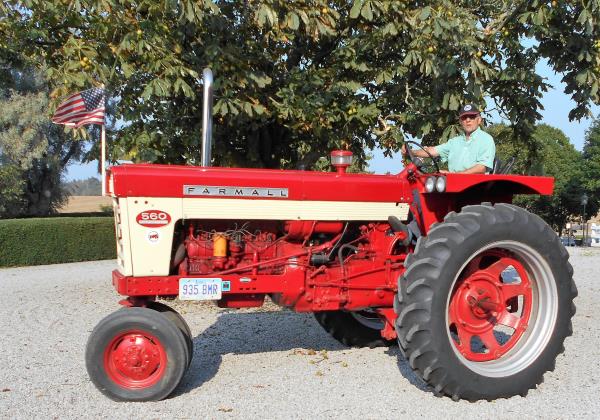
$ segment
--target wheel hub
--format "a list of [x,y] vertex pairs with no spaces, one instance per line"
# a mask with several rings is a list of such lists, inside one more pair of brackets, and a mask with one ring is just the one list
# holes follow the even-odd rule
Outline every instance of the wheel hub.
[[154,337],[148,334],[140,332],[128,332],[115,337],[105,353],[105,363],[106,371],[110,378],[116,383],[122,386],[130,388],[138,388],[150,386],[157,382],[162,375],[166,362],[166,354],[160,342]]
[[[513,348],[527,328],[531,307],[531,287],[527,273],[519,261],[503,252],[496,250],[490,250],[476,257],[468,264],[463,276],[456,286],[450,299],[449,310],[450,329],[456,333],[453,343],[458,350],[467,360],[478,361],[488,361],[498,359]],[[501,273],[509,269],[517,272],[520,282],[505,283]],[[478,338],[480,345],[476,347],[472,342],[474,337]],[[516,313],[519,308],[521,313]]]
[[476,329],[489,327],[489,318],[496,315],[501,308],[501,292],[491,280],[481,277],[466,281],[459,287],[456,305],[458,319],[461,324]]

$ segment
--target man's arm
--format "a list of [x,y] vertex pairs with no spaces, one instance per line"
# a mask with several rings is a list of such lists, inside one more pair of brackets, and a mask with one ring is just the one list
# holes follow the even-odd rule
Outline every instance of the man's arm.
[[487,169],[486,165],[480,164],[475,164],[475,165],[465,170],[455,173],[470,174],[485,174],[487,170]]

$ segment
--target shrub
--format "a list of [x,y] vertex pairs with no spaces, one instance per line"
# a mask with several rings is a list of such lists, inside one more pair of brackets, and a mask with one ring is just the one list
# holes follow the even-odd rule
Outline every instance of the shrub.
[[37,265],[108,259],[116,258],[116,251],[113,219],[109,217],[62,217],[58,218],[44,218],[0,220],[0,267]]

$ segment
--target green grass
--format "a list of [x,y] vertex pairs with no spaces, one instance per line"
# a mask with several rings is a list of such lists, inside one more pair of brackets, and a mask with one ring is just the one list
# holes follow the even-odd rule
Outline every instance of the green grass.
[[116,258],[116,250],[114,230],[114,222],[112,217],[60,217],[56,218],[41,218],[0,220],[0,267],[7,267],[37,265],[108,259]]

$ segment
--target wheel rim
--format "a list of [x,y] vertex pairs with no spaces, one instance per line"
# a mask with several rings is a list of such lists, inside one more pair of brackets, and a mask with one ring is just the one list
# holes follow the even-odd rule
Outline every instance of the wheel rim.
[[127,388],[137,389],[150,387],[157,383],[163,376],[167,362],[167,356],[165,348],[156,337],[144,331],[135,330],[123,332],[114,337],[104,352],[104,367],[109,378],[118,385]]
[[363,325],[369,328],[376,330],[382,330],[385,326],[384,322],[377,313],[365,310],[357,312],[350,312],[353,318]]
[[447,332],[454,352],[468,368],[482,375],[494,377],[510,376],[522,370],[534,362],[545,347],[554,329],[558,308],[558,294],[551,269],[538,252],[521,242],[503,241],[486,246],[471,256],[463,266],[454,282],[448,298],[446,315]]

